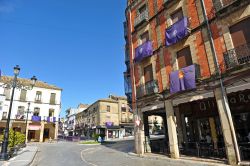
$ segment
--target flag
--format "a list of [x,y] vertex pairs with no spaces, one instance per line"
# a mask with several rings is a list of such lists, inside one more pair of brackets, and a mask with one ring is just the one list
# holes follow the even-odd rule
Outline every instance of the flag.
[[172,94],[177,93],[177,92],[191,89],[195,89],[196,88],[195,77],[195,65],[190,65],[190,66],[183,68],[177,71],[171,72],[170,75],[170,93]]
[[143,60],[143,59],[152,55],[153,54],[153,50],[152,43],[151,41],[148,41],[144,43],[135,49],[135,56],[134,60],[135,62],[139,62]]
[[188,21],[187,17],[185,17],[183,18],[174,24],[170,27],[166,29],[166,46],[169,46],[174,44],[181,40],[189,34],[188,29]]

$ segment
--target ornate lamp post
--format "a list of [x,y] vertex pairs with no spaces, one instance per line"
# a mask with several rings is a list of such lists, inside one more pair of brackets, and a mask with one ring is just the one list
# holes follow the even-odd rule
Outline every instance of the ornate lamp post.
[[34,87],[35,83],[37,80],[35,76],[34,75],[31,79],[32,82],[30,86],[24,85],[22,85],[17,79],[17,75],[18,77],[20,70],[20,68],[17,64],[14,68],[14,79],[9,82],[4,84],[3,87],[6,88],[12,89],[12,91],[10,103],[8,115],[6,126],[4,134],[4,139],[2,143],[2,147],[0,156],[0,160],[8,160],[9,157],[7,151],[8,147],[9,129],[11,114],[12,107],[14,95],[15,89],[21,89],[30,90]]

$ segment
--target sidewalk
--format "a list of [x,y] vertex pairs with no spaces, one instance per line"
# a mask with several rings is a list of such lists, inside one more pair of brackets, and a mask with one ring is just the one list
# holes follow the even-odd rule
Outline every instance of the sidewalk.
[[128,155],[138,157],[150,159],[157,160],[166,160],[166,163],[174,163],[179,165],[192,166],[224,166],[228,166],[228,165],[222,162],[217,162],[213,160],[204,160],[204,161],[192,159],[192,160],[185,157],[182,157],[178,159],[172,159],[168,157],[163,155],[153,154],[147,153],[149,154],[139,155],[132,152],[129,152]]
[[0,161],[0,165],[3,166],[27,166],[31,164],[35,156],[38,149],[36,146],[28,146],[26,147],[22,150],[18,152],[17,156],[14,157],[7,161]]

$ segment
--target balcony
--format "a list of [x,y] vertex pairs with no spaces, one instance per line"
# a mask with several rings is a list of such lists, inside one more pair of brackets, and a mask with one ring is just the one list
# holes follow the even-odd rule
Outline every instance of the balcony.
[[144,96],[153,94],[158,92],[158,84],[157,80],[154,80],[150,81],[137,87],[136,90],[137,99],[138,98],[140,98]]
[[41,120],[41,116],[32,116],[32,121],[36,122],[40,122]]
[[24,120],[25,119],[25,115],[23,114],[18,114],[15,116],[16,120]]
[[248,3],[249,5],[249,1],[247,0],[214,0],[214,4],[215,10],[218,16],[221,17],[228,16],[226,15],[230,14],[235,11],[242,8],[243,6],[247,6]]
[[171,26],[166,29],[166,46],[170,46],[175,44],[182,40],[183,39],[190,34],[190,31],[188,19],[187,17],[183,17],[183,18],[175,23]]
[[148,21],[149,15],[148,14],[148,10],[146,10],[144,11],[138,15],[135,19],[134,24],[134,28],[136,28],[142,24],[143,23],[147,21]]
[[178,2],[180,0],[164,0],[163,5],[166,7],[170,7],[174,4]]
[[144,59],[153,55],[153,48],[152,41],[146,41],[135,49],[135,56],[134,60],[136,63],[140,62]]
[[224,53],[224,60],[226,67],[227,70],[230,69],[241,66],[242,65],[246,64],[250,62],[250,43],[248,43],[227,51],[227,52]]
[[52,122],[52,123],[56,122],[56,117],[47,117],[46,120],[48,122]]

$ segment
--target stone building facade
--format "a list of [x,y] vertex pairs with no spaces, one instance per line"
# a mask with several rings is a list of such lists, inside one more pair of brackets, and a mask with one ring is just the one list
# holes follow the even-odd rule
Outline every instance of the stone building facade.
[[[129,65],[129,70],[125,72],[125,83],[126,87],[131,87],[132,105],[136,120],[141,121],[135,127],[135,152],[141,154],[147,152],[152,145],[149,137],[148,116],[155,115],[162,116],[166,128],[165,139],[162,143],[164,153],[169,153],[172,158],[179,158],[180,154],[194,155],[203,149],[217,153],[216,158],[227,158],[228,164],[235,164],[250,159],[249,153],[248,134],[250,138],[249,120],[250,116],[249,103],[249,73],[250,47],[249,43],[250,9],[249,0],[128,0],[127,4],[124,36],[126,41],[125,51],[126,61]],[[212,157],[208,153],[203,155],[199,153],[198,156]],[[211,145],[205,145],[204,141]]]
[[130,111],[129,107],[127,105],[127,98],[110,95],[109,98],[103,99],[98,100],[92,104],[86,109],[76,115],[76,119],[77,127],[81,136],[85,136],[90,137],[94,134],[104,134],[106,137],[106,139],[119,138],[124,138],[122,137],[133,135],[133,115]]

